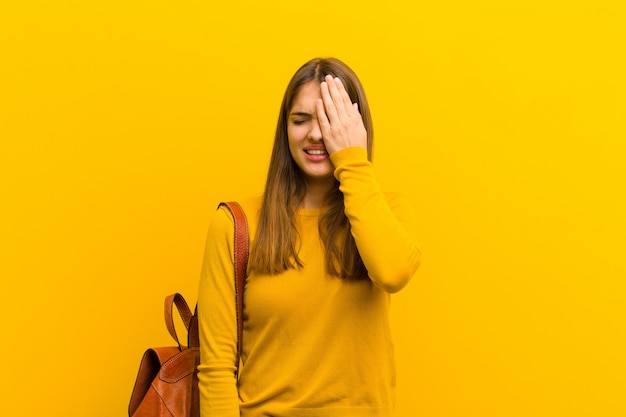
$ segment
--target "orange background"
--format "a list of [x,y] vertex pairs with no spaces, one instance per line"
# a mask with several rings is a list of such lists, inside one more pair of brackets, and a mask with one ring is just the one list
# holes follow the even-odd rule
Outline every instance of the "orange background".
[[337,56],[352,66],[362,79],[371,102],[376,130],[375,166],[385,190],[403,190],[414,203],[420,219],[424,263],[414,282],[394,299],[392,315],[399,364],[397,417],[490,416],[626,416],[625,197],[626,117],[626,18],[622,1],[461,1],[364,3],[360,1],[300,3],[286,1],[265,2],[5,0],[0,1],[0,90],[1,272],[4,376],[0,388],[4,415],[84,417],[124,416],[143,349],[171,343],[162,322],[162,298],[178,290],[195,303],[205,231],[218,201],[243,198],[262,190],[280,100],[289,78],[301,63],[315,56]]

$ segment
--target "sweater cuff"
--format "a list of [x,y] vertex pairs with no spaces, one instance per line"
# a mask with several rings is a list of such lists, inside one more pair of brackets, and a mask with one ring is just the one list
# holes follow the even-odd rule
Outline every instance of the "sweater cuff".
[[355,146],[342,149],[330,155],[330,159],[333,164],[335,168],[334,175],[339,181],[339,175],[341,171],[351,164],[355,164],[359,165],[364,163],[369,164],[367,156],[367,150],[360,147]]

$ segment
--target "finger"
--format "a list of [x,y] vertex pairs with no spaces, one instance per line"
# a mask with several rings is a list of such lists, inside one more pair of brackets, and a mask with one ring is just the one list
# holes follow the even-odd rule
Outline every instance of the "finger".
[[329,90],[329,86],[327,82],[322,82],[320,86],[321,94],[326,115],[330,123],[338,123],[339,117],[335,104],[332,98]]
[[346,109],[344,99],[338,87],[338,82],[343,87],[340,80],[329,75],[325,77],[327,83],[330,96],[336,109],[337,113],[340,117],[346,114]]
[[344,107],[348,113],[350,115],[349,111],[353,106],[353,104],[351,99],[343,83],[340,78],[336,77],[335,77],[334,81],[337,87],[338,92],[343,102]]
[[330,123],[324,108],[324,103],[322,99],[318,99],[316,103],[316,108],[317,118],[323,138],[328,138],[330,134]]

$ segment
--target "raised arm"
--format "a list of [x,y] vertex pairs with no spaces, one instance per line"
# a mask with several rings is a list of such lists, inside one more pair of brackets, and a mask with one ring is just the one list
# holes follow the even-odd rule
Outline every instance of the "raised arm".
[[375,178],[373,168],[367,157],[367,134],[357,104],[352,102],[340,79],[327,76],[320,86],[321,98],[317,104],[317,114],[325,146],[335,167],[335,177],[340,181],[340,189],[344,194],[345,211],[350,223],[352,233],[364,263],[374,284],[388,292],[395,292],[403,288],[414,274],[420,263],[421,255],[416,243],[415,234],[415,216],[408,202],[398,196],[387,198],[381,191]]
[[367,151],[359,147],[346,148],[331,155],[331,159],[335,167],[335,176],[340,182],[340,189],[344,195],[345,212],[351,225],[351,231],[365,265],[374,284],[391,293],[399,291],[407,284],[420,265],[421,256],[416,237],[416,217],[410,203],[399,194],[387,195],[381,191],[375,178],[372,165],[367,159]]

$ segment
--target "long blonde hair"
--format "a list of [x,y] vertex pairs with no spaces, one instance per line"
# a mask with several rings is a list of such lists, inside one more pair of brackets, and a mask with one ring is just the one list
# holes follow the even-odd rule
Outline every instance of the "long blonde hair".
[[[298,234],[295,223],[295,214],[306,193],[306,185],[302,174],[292,157],[289,149],[287,131],[288,114],[291,109],[294,98],[304,84],[314,80],[322,82],[325,75],[332,75],[341,79],[352,101],[357,103],[367,134],[368,160],[372,158],[373,129],[369,106],[363,88],[356,74],[343,62],[334,58],[316,58],[302,65],[289,82],[281,105],[260,215],[259,223],[250,256],[250,268],[262,273],[277,274],[289,269],[303,266],[297,252]],[[326,269],[329,274],[344,278],[367,278],[367,272],[350,231],[350,224],[344,212],[343,195],[336,180],[335,186],[327,195],[327,209],[321,217],[319,223],[319,233],[325,248],[325,259]]]

